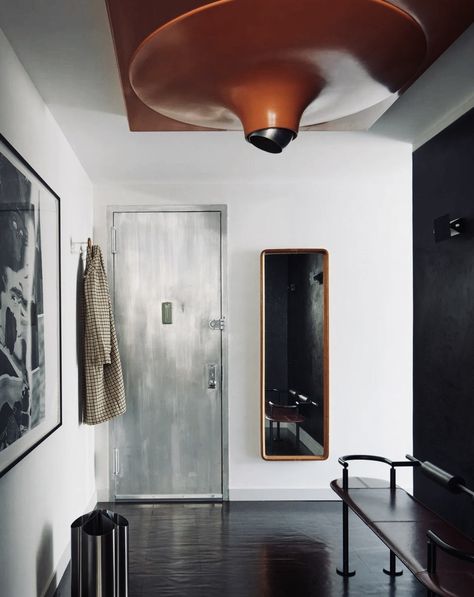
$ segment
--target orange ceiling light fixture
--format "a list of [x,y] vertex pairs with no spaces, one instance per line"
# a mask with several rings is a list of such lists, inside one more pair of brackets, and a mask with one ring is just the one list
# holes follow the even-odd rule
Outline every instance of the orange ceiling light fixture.
[[[365,126],[347,126],[350,120],[393,101],[473,19],[467,0],[438,0],[438,12],[446,9],[445,39],[440,41],[439,27],[427,12],[423,24],[423,0],[222,0],[212,2],[174,0],[174,10],[185,9],[183,13],[173,13],[169,2],[158,3],[169,7],[161,13],[148,0],[134,0],[147,5],[157,26],[150,30],[134,13],[131,20],[132,28],[126,37],[125,19],[129,0],[107,0],[130,120],[142,123],[136,130],[205,129],[244,130],[245,138],[256,147],[272,153],[279,153],[298,133],[300,127],[324,127],[329,123],[345,122],[348,130]],[[126,42],[117,45],[117,30]],[[163,122],[163,128],[154,128],[153,122]],[[455,19],[447,16],[454,6]]]
[[297,135],[300,123],[311,124],[333,120],[367,108],[385,99],[414,76],[424,59],[426,51],[426,39],[420,25],[408,14],[388,3],[377,0],[222,0],[182,15],[156,30],[140,44],[130,63],[130,82],[137,96],[148,106],[163,115],[193,125],[233,130],[243,127],[247,140],[267,152],[278,153]]

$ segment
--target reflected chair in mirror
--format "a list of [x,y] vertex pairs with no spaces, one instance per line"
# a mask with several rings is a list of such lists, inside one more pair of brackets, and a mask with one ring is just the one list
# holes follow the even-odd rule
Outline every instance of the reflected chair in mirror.
[[265,417],[269,422],[269,446],[272,451],[273,447],[273,443],[275,439],[274,434],[274,423],[276,423],[276,440],[281,442],[281,424],[295,424],[295,447],[297,452],[299,451],[300,443],[300,425],[304,422],[305,418],[299,411],[299,404],[276,404],[271,401],[266,401]]

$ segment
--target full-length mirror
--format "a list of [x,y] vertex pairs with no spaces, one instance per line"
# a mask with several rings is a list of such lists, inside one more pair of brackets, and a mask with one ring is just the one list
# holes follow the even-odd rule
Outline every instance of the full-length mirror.
[[262,252],[261,259],[261,441],[263,458],[270,460],[313,459],[326,459],[328,454],[328,255],[325,249],[270,249]]

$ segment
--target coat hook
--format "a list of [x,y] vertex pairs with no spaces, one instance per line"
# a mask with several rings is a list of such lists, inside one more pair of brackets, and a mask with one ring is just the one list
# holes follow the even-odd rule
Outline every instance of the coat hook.
[[92,248],[92,242],[91,238],[88,238],[87,241],[87,245],[89,249]]
[[85,241],[74,241],[71,237],[70,242],[70,252],[74,254],[75,253],[84,253],[86,248],[89,244]]

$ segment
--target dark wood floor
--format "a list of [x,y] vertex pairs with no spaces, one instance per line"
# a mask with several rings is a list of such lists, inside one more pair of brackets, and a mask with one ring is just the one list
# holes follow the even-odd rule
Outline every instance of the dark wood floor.
[[[341,505],[336,502],[233,502],[221,504],[99,504],[127,517],[130,527],[130,597],[383,597],[424,597],[426,593],[408,571],[393,581],[381,571],[388,563],[388,551],[356,517],[351,517],[351,563],[357,570],[356,576],[346,582],[334,572],[340,562],[341,528]],[[70,576],[66,572],[56,597],[70,597]]]

